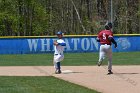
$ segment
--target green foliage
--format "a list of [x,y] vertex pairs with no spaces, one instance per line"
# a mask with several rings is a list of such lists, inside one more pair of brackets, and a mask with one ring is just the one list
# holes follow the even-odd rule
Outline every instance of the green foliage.
[[[61,30],[67,34],[97,34],[99,30],[104,29],[104,25],[106,21],[110,21],[111,17],[110,16],[110,12],[111,8],[110,5],[110,1],[102,0],[78,0],[80,1],[74,0],[0,0],[0,35],[3,36],[13,36],[13,35],[17,36],[36,35],[54,35],[55,31]],[[122,34],[139,33],[140,33],[140,26],[139,28],[140,20],[140,6],[139,8],[140,1],[138,0],[118,0],[115,2],[113,2],[113,10],[114,30],[113,28],[114,33]]]
[[0,6],[0,31],[1,35],[40,35],[44,33],[42,32],[45,32],[48,26],[48,20],[46,12],[46,8],[42,6],[42,5],[39,1],[35,0],[1,0]]

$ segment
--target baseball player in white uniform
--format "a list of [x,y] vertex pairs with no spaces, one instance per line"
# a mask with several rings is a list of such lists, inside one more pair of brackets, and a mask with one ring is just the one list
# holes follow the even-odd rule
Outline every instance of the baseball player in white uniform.
[[63,33],[61,31],[57,32],[57,34],[58,40],[55,40],[53,44],[54,44],[54,51],[55,49],[54,56],[54,61],[53,59],[54,63],[54,66],[56,70],[55,69],[55,74],[60,74],[61,72],[61,66],[60,62],[64,59],[64,55],[63,52],[66,45],[65,41],[61,38],[63,38]]

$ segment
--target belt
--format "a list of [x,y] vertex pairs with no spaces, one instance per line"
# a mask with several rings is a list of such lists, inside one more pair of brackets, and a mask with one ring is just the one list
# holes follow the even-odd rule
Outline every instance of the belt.
[[56,55],[62,55],[60,54],[53,54]]
[[112,45],[110,44],[100,44],[103,45]]

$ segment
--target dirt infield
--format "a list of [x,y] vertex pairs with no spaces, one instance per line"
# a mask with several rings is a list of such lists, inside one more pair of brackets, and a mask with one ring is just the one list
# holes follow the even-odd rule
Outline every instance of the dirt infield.
[[55,76],[55,77],[63,79],[67,81],[73,82],[73,83],[88,87],[89,88],[96,90],[103,93],[139,93],[140,91],[140,66],[114,66],[113,69],[114,74],[112,75],[107,75],[107,70],[106,66],[96,67],[98,66],[63,66],[62,69],[62,74],[58,75],[54,74],[54,68],[51,66],[9,66],[7,67],[4,66],[0,67],[0,76]]

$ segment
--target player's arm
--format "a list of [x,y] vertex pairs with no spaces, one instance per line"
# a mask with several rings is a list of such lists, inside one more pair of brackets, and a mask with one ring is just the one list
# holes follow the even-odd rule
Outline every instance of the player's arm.
[[56,40],[52,43],[56,46],[58,45],[58,44],[57,40]]
[[57,46],[57,45],[66,46],[66,43],[65,42],[59,43],[56,41],[55,40],[53,44]]
[[98,33],[98,35],[96,39],[97,42],[100,42],[100,38],[98,37],[100,37],[100,33]]
[[66,43],[64,42],[62,43],[58,43],[58,45],[65,46],[66,46]]
[[115,45],[114,47],[116,48],[117,47],[117,43],[114,39],[113,37],[109,37],[108,39]]
[[100,42],[100,40],[97,36],[96,41],[99,42]]

